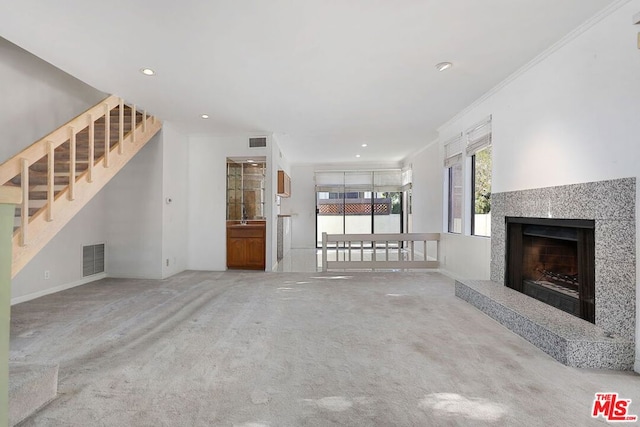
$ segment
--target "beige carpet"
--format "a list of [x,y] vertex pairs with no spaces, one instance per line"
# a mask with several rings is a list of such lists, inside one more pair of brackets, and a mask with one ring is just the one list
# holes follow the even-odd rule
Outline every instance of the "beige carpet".
[[21,424],[27,426],[470,426],[573,426],[606,425],[603,419],[591,419],[591,409],[595,392],[617,392],[633,401],[630,412],[640,415],[640,376],[630,373],[579,370],[565,367],[455,296],[452,281],[436,273],[220,273],[186,272],[164,281],[107,279],[12,307],[11,360],[60,365],[58,398]]

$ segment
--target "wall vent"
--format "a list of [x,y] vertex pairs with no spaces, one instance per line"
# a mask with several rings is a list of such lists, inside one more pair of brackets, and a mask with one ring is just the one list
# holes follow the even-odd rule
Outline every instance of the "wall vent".
[[95,244],[97,245],[83,246],[83,277],[89,276],[104,272],[105,264],[105,244]]
[[252,137],[254,138],[249,138],[249,147],[251,148],[255,148],[266,147],[267,145],[267,138],[265,137]]

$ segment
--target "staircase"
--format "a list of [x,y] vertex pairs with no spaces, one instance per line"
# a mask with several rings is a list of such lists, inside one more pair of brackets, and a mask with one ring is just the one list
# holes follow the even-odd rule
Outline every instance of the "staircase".
[[104,186],[162,127],[161,122],[154,117],[135,110],[135,106],[125,105],[121,98],[110,96],[87,111],[33,144],[0,166],[0,185],[21,187],[23,202],[16,210],[12,243],[12,279]]

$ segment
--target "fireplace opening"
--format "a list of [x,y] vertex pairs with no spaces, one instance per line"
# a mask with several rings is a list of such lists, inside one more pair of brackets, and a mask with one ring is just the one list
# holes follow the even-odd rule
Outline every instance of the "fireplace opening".
[[505,277],[507,286],[566,312],[591,322],[595,324],[595,278],[594,221],[588,220],[570,220],[535,218],[521,218],[507,217],[507,271]]

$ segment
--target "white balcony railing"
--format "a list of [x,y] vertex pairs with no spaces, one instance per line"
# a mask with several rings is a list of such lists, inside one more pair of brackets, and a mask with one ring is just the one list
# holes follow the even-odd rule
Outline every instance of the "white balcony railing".
[[[438,257],[440,233],[352,234],[332,234],[322,233],[322,272],[335,269],[427,269],[439,267]],[[329,260],[330,251],[335,251],[335,260]]]

